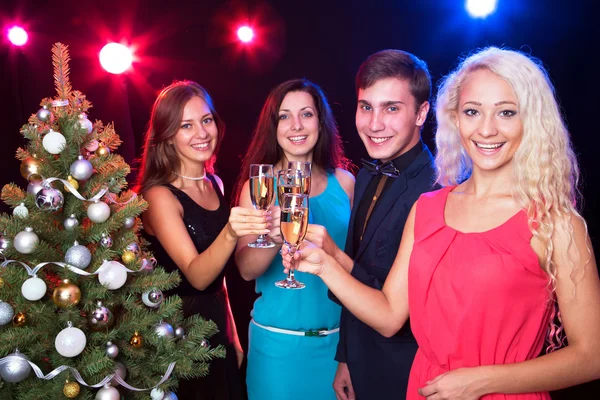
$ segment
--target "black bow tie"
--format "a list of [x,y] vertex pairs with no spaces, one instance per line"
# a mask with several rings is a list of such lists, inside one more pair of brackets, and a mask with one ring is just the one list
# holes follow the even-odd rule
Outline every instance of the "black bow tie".
[[381,164],[377,164],[364,159],[361,159],[363,167],[373,175],[383,174],[389,177],[396,178],[399,176],[400,172],[394,165],[391,161]]

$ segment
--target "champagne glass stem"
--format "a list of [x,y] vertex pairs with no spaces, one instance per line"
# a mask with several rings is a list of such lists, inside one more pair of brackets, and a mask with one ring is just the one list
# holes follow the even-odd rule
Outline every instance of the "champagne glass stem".
[[[289,254],[291,255],[291,260],[290,262],[291,266],[294,266],[295,262],[294,257],[294,255],[296,251],[296,247],[291,245],[288,245]],[[290,281],[291,281],[295,280],[294,269],[290,268],[288,271],[288,275],[287,280]]]

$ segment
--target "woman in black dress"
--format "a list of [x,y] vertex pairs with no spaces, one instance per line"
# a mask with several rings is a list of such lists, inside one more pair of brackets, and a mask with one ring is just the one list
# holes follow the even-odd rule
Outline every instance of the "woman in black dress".
[[220,332],[211,338],[211,345],[223,344],[227,351],[227,358],[212,360],[208,377],[181,381],[177,393],[180,399],[236,400],[245,398],[238,372],[243,356],[230,308],[225,285],[224,270],[239,238],[245,235],[267,233],[271,218],[263,211],[238,207],[230,210],[224,200],[222,180],[212,173],[217,150],[224,133],[224,126],[215,109],[208,92],[195,82],[181,81],[168,86],[160,93],[154,104],[146,137],[137,189],[150,204],[142,217],[146,236],[159,264],[168,271],[179,270],[182,276],[182,284],[167,294],[177,294],[182,298],[184,317],[197,314],[216,323]]

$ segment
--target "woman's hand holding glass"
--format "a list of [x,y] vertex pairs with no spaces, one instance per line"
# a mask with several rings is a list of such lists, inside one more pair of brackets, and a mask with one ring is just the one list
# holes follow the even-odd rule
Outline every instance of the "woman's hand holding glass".
[[272,206],[269,208],[270,216],[270,229],[268,233],[268,236],[274,244],[280,245],[284,243],[283,238],[281,234],[280,226],[281,216],[281,208],[278,206]]
[[258,210],[241,207],[233,207],[231,210],[228,223],[228,229],[230,236],[236,240],[242,236],[251,235],[261,235],[269,233],[271,231],[272,217],[269,211]]
[[[250,164],[249,181],[250,196],[253,206],[259,210],[267,211],[273,201],[274,193],[274,181],[273,166],[268,164]],[[267,231],[262,234],[259,234],[257,240],[248,244],[249,247],[256,248],[270,248],[275,246],[275,244],[267,239]]]
[[318,276],[322,275],[328,256],[326,252],[312,243],[306,240],[304,240],[296,250],[291,252],[285,245],[282,249],[282,254],[284,270],[285,273],[289,273],[289,271],[297,271],[309,273]]

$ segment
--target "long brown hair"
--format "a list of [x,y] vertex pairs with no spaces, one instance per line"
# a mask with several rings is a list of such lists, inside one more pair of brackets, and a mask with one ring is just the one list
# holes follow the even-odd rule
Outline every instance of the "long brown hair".
[[135,191],[141,193],[156,185],[163,185],[174,180],[180,167],[180,160],[173,146],[167,143],[176,135],[180,127],[184,108],[188,101],[194,97],[200,97],[207,103],[212,114],[218,130],[217,145],[214,153],[210,160],[206,162],[205,167],[206,172],[213,173],[216,156],[224,135],[225,127],[223,122],[218,115],[209,94],[202,86],[192,81],[176,81],[161,91],[154,103],[144,141],[144,148],[140,164],[140,168]]
[[277,129],[279,121],[279,109],[284,98],[289,92],[305,92],[311,95],[317,110],[319,122],[319,135],[313,151],[312,163],[327,172],[334,173],[336,168],[345,168],[349,167],[349,161],[344,154],[342,143],[334,117],[325,94],[319,86],[305,79],[293,79],[280,84],[271,91],[266,100],[261,111],[257,125],[252,136],[248,151],[242,162],[241,170],[235,187],[233,200],[234,204],[238,203],[242,186],[247,179],[251,164],[261,163],[266,164],[275,164],[283,158],[283,151],[277,142]]

